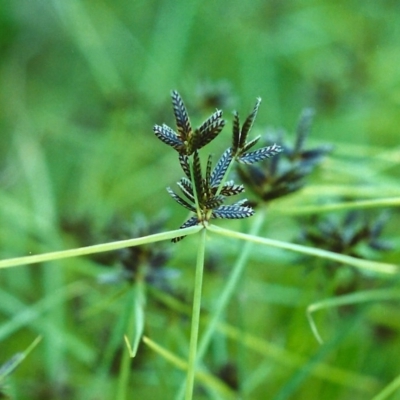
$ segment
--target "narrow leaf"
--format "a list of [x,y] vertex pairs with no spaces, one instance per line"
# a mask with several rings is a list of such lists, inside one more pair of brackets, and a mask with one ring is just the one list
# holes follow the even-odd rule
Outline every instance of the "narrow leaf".
[[129,312],[128,323],[129,335],[123,335],[131,358],[135,357],[137,353],[141,339],[143,335],[145,319],[145,314],[144,310],[145,304],[144,283],[140,280],[136,280],[134,288],[131,289],[132,293],[128,294],[130,298],[129,305]]

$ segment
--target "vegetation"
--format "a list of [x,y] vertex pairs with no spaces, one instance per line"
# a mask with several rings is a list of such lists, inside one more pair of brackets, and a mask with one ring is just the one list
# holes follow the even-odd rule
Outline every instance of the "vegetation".
[[1,6],[0,211],[0,398],[23,399],[301,399],[396,399],[400,392],[399,350],[400,242],[397,226],[400,221],[398,102],[397,33],[399,5],[395,2],[377,3],[355,1],[257,2],[251,3],[218,1],[88,2],[81,0],[34,2],[10,2]]

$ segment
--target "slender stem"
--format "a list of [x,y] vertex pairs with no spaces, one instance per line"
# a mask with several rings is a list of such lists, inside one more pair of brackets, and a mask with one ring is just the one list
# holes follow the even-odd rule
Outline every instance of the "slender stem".
[[[213,312],[208,321],[207,325],[199,343],[197,355],[197,363],[200,363],[209,346],[211,339],[220,321],[221,317],[235,290],[241,277],[251,250],[254,245],[250,242],[246,242],[244,246],[240,250],[240,255],[234,265],[227,281],[223,289],[218,298],[217,302],[213,306]],[[255,220],[250,232],[253,235],[257,235],[265,219],[265,209],[261,209],[259,213],[256,214]],[[182,385],[176,397],[177,400],[183,399],[185,386]]]
[[367,270],[386,275],[389,274],[398,274],[400,271],[400,267],[397,265],[361,259],[329,251],[286,242],[242,233],[218,227],[219,226],[211,225],[206,226],[209,231],[229,237],[249,241],[263,245],[289,250],[300,253],[331,260],[350,265],[363,270]]
[[136,246],[174,238],[178,236],[193,234],[204,228],[203,226],[198,225],[190,227],[151,235],[138,238],[131,239],[112,242],[67,250],[58,251],[42,254],[8,259],[0,261],[0,269],[5,268],[36,263],[86,255],[115,250],[123,248]]
[[195,278],[195,282],[193,304],[190,344],[188,365],[185,400],[191,400],[193,395],[194,381],[196,366],[196,359],[198,335],[199,331],[200,316],[201,302],[202,286],[204,266],[205,242],[206,236],[206,229],[203,229],[200,235],[200,239],[197,256]]
[[29,346],[27,349],[22,352],[16,353],[12,358],[8,360],[3,364],[1,365],[0,372],[0,387],[5,379],[5,378],[13,372],[24,360],[29,354],[39,343],[42,339],[42,336],[38,336]]
[[[125,400],[127,397],[128,388],[129,384],[129,377],[130,367],[132,359],[128,351],[124,351],[122,356],[119,373],[117,388],[116,399],[119,400]],[[127,317],[125,329],[128,330],[124,333],[129,337],[132,337],[133,335],[135,317],[134,306],[137,287],[132,287],[129,292],[126,301],[126,307]]]
[[307,318],[312,331],[317,340],[322,345],[323,341],[319,333],[312,314],[320,310],[352,304],[374,301],[379,301],[392,300],[400,297],[398,290],[392,290],[385,288],[386,289],[367,290],[326,299],[310,304],[307,308]]
[[385,400],[389,398],[394,392],[400,388],[400,376],[398,376],[380,392],[371,400]]
[[[199,362],[204,355],[223,312],[232,296],[243,272],[252,247],[252,242],[247,242],[240,251],[240,255],[235,263],[223,290],[220,295],[217,302],[214,307],[213,313],[209,321],[206,329],[201,339],[199,346],[198,354],[197,358]],[[258,233],[265,219],[265,210],[261,210],[256,216],[254,223],[252,226],[250,234],[255,235]]]
[[385,198],[373,199],[354,201],[335,203],[324,205],[310,205],[291,207],[286,206],[283,208],[278,207],[274,208],[274,212],[284,213],[290,215],[298,215],[330,212],[335,211],[343,210],[364,209],[382,207],[398,207],[400,204],[400,197],[393,197],[389,198]]

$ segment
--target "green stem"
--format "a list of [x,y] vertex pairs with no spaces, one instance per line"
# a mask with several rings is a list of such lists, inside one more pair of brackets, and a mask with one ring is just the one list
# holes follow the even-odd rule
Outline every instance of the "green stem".
[[392,264],[384,263],[361,259],[329,251],[286,242],[242,233],[218,227],[210,224],[206,227],[210,231],[225,236],[248,241],[259,244],[292,251],[317,257],[335,261],[355,267],[364,270],[371,271],[385,275],[392,274],[398,274],[400,270],[399,266]]
[[[212,337],[217,327],[222,315],[234,292],[242,275],[247,260],[253,245],[251,242],[247,242],[240,251],[240,255],[234,266],[226,284],[217,302],[213,308],[213,312],[199,344],[197,355],[197,363],[200,363],[210,343]],[[256,216],[255,220],[250,232],[251,235],[257,235],[265,219],[265,211],[263,208]],[[184,386],[182,386],[176,398],[181,399],[183,398],[184,390]]]
[[130,247],[171,239],[180,236],[193,234],[204,228],[202,226],[199,225],[190,227],[146,236],[138,238],[131,239],[112,242],[67,250],[58,251],[37,255],[19,257],[0,261],[0,268],[6,268],[49,261],[98,253]]
[[204,266],[205,243],[206,235],[206,228],[201,233],[197,256],[195,277],[195,281],[192,316],[190,344],[188,365],[185,400],[191,400],[193,395],[194,379],[196,368],[196,361],[197,345],[199,328],[201,304],[202,286]]
[[400,376],[397,376],[395,379],[380,392],[371,400],[385,400],[389,398],[396,390],[397,392],[400,387]]
[[[130,366],[132,359],[129,351],[124,351],[122,355],[118,380],[116,398],[118,400],[125,400],[127,397],[128,388],[129,384],[129,378]],[[126,309],[127,313],[126,330],[125,334],[129,337],[133,336],[135,317],[134,306],[137,288],[133,286],[130,290],[126,300]]]
[[277,208],[279,207],[273,208],[274,212],[283,213],[289,215],[306,215],[310,214],[321,213],[344,210],[363,209],[375,208],[382,207],[396,207],[400,206],[400,197],[392,197],[390,198],[370,199],[366,200],[352,201],[347,202],[335,203],[324,205],[310,205],[291,207]]
[[326,299],[321,301],[310,304],[307,308],[307,318],[313,333],[319,343],[323,345],[323,341],[319,333],[315,322],[312,315],[317,311],[345,305],[374,301],[381,301],[392,300],[400,297],[398,290],[392,290],[385,288],[386,289],[367,290]]
[[[213,313],[202,338],[200,342],[197,359],[200,361],[206,351],[222,314],[233,294],[241,277],[252,247],[252,242],[247,242],[240,251],[240,255],[234,266],[224,287],[224,289],[218,299],[218,301],[214,308]],[[251,235],[256,235],[259,231],[264,221],[265,214],[264,210],[261,210],[260,214],[257,215],[251,230]]]

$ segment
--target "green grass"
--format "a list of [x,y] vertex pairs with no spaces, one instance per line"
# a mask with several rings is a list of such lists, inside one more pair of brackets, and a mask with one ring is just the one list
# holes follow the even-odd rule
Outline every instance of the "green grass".
[[[333,4],[321,0],[301,2],[155,1],[51,1],[10,2],[0,7],[0,366],[19,354],[19,367],[0,376],[0,387],[14,399],[183,399],[188,368],[196,399],[358,399],[395,399],[399,397],[399,312],[400,237],[398,233],[400,192],[400,151],[398,121],[399,93],[398,46],[399,4],[339,0]],[[229,144],[233,110],[248,113],[259,95],[263,100],[251,135],[264,134],[269,126],[285,128],[292,143],[298,116],[304,107],[315,107],[316,115],[308,142],[311,148],[329,142],[335,147],[299,192],[269,202],[248,220],[216,221],[205,230],[189,227],[185,240],[174,245],[169,240],[188,214],[174,203],[165,190],[183,176],[175,155],[153,135],[153,124],[173,124],[169,94],[172,89],[180,90],[195,126],[218,107],[223,109],[227,127],[209,148],[216,158]],[[390,213],[382,235],[393,245],[390,251],[374,252],[361,247],[365,260],[297,242],[310,215],[342,217],[347,210],[362,210],[372,219],[384,211]],[[134,282],[111,280],[121,268],[121,248],[146,244],[144,260],[152,249],[169,253],[166,287],[145,280],[152,268],[144,262]],[[145,232],[136,240],[139,213],[151,221],[166,213],[165,233]],[[204,267],[202,286],[194,281],[196,268]],[[192,313],[193,290],[202,298]],[[200,310],[198,331],[190,318]],[[216,91],[217,102],[204,93]],[[320,344],[313,332],[322,336]]]

